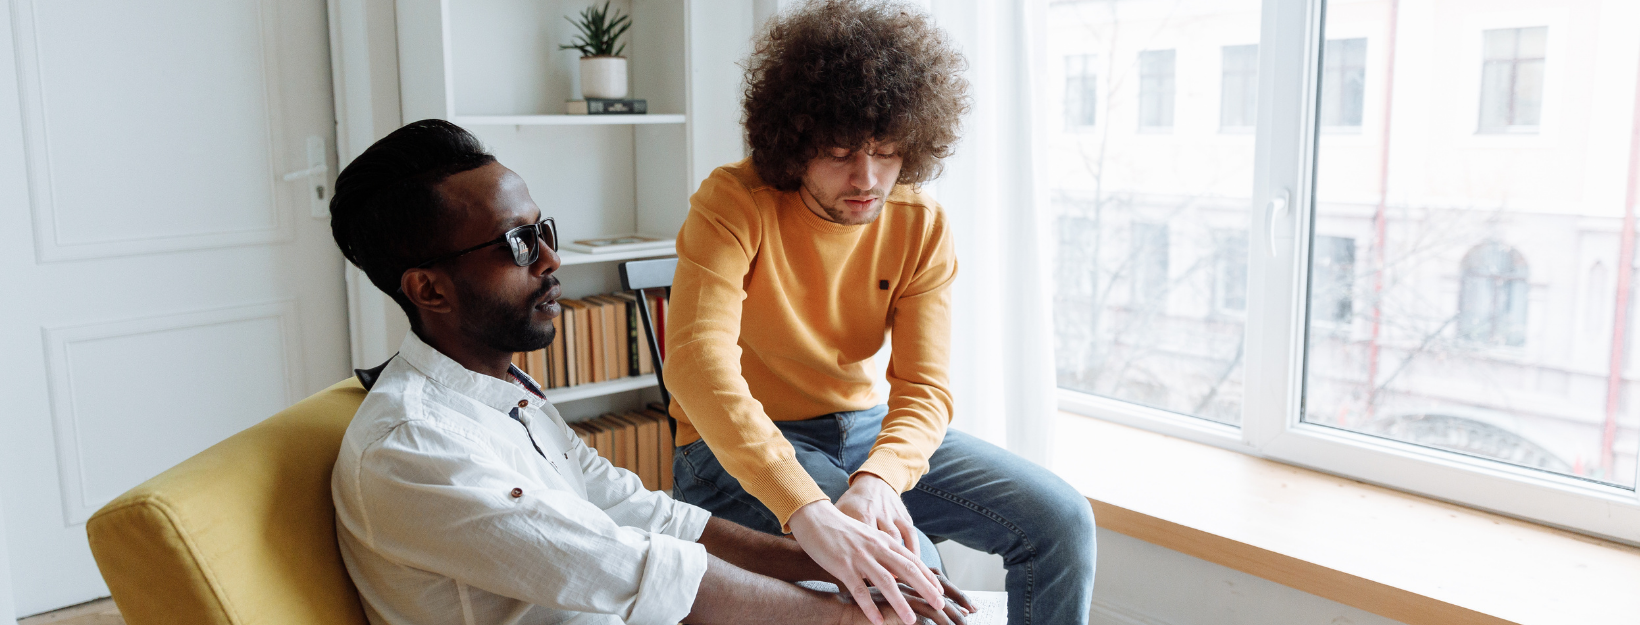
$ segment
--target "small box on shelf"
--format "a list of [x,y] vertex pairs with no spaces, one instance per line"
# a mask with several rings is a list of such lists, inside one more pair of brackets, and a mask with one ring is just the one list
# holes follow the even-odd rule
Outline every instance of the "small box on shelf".
[[587,98],[583,100],[570,100],[565,103],[565,113],[572,115],[638,115],[647,114],[647,101],[643,99],[621,99]]

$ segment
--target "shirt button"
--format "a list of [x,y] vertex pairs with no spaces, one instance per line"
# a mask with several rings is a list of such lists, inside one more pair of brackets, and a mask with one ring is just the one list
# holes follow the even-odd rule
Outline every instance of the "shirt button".
[[514,498],[521,498],[523,495],[523,490],[520,488],[515,488],[511,490],[510,495]]
[[520,408],[526,408],[529,404],[528,400],[520,400],[517,405]]

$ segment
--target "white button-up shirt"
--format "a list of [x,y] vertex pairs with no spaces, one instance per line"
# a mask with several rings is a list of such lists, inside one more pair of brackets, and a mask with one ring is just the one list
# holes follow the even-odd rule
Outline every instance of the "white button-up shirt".
[[605,461],[571,432],[554,407],[523,386],[472,372],[410,334],[367,396],[344,436],[332,483],[340,551],[373,625],[574,623],[593,624],[674,625],[689,612],[708,563],[705,549],[696,542],[710,516],[705,511],[643,488],[638,477]]

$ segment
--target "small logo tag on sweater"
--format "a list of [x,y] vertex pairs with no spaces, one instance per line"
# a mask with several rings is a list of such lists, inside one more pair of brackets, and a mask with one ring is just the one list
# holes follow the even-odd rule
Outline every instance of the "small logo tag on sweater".
[[880,290],[889,290],[890,284],[888,280],[879,280],[878,285]]

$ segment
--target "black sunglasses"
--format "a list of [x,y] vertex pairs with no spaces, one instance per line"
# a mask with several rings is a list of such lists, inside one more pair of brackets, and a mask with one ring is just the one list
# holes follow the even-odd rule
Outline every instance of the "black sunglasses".
[[438,263],[452,260],[466,254],[500,244],[506,245],[511,253],[515,264],[521,267],[531,265],[540,258],[540,242],[544,241],[548,247],[555,252],[559,249],[555,223],[553,218],[547,217],[538,223],[521,226],[508,230],[496,239],[424,262],[413,267],[419,269],[426,268]]

